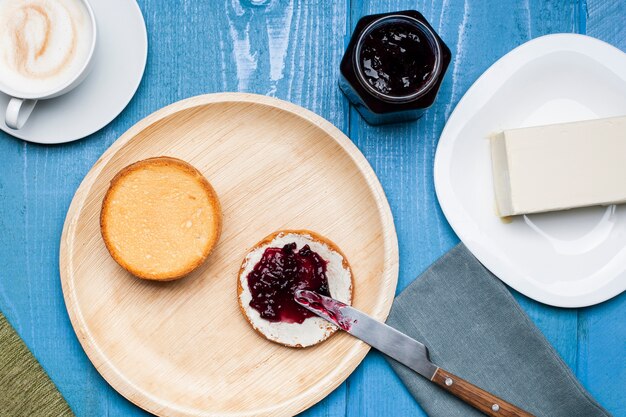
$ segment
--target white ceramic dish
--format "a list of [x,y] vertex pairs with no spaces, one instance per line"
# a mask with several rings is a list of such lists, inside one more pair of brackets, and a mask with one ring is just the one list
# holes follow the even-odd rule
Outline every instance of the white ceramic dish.
[[[0,121],[0,130],[26,141],[44,144],[52,144],[68,142],[80,139],[97,131],[108,124],[123,110],[133,97],[143,76],[147,57],[147,36],[145,24],[142,14],[135,0],[89,0],[97,20],[98,39],[93,58],[92,68],[89,74],[81,84],[70,92],[59,97],[39,101],[35,110],[23,128],[19,130],[13,130],[7,127],[3,120]],[[11,97],[0,92],[0,108],[3,114]]]
[[622,115],[626,115],[626,54],[606,43],[587,36],[572,34],[556,34],[537,38],[518,47],[492,65],[474,84],[461,100],[448,120],[439,142],[435,159],[434,177],[437,196],[445,216],[461,240],[484,265],[503,281],[518,291],[540,302],[561,307],[579,307],[596,304],[615,296],[626,289],[626,205],[588,208],[516,217],[508,224],[496,216],[488,135],[503,129]]

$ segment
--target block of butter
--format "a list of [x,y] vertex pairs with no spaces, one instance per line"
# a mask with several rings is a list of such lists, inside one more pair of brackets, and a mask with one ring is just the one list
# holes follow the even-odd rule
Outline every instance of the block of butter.
[[507,130],[491,137],[492,166],[497,206],[500,216],[507,216],[561,210],[578,207],[626,203],[626,116],[602,119]]

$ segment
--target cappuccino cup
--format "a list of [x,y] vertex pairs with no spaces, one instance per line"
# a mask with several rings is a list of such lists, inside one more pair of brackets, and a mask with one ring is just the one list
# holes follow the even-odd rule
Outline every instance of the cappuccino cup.
[[38,100],[48,99],[67,93],[82,82],[90,70],[96,42],[96,20],[91,6],[88,0],[0,0],[0,90],[11,97],[5,113],[5,122],[8,127],[15,130],[22,128],[35,107]]

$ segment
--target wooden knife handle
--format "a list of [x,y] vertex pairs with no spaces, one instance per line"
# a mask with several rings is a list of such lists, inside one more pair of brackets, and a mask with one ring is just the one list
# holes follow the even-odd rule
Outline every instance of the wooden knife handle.
[[447,391],[488,416],[499,417],[536,417],[531,414],[495,396],[451,373],[441,368],[438,368],[431,380]]

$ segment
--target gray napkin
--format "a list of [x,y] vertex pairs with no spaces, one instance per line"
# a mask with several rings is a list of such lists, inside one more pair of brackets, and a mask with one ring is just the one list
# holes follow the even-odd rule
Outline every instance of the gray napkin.
[[[464,245],[460,244],[436,262],[395,299],[387,324],[428,345],[431,360],[437,365],[522,408],[538,417],[587,417],[610,416],[585,390],[535,325],[529,319],[503,284],[481,264],[475,258]],[[389,359],[393,368],[428,415],[432,417],[477,417],[483,415],[402,365]]]

